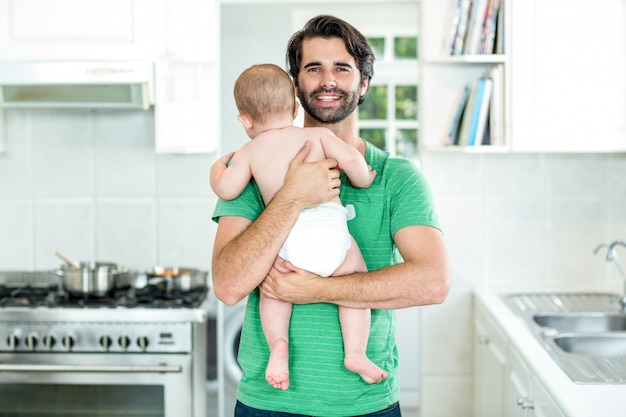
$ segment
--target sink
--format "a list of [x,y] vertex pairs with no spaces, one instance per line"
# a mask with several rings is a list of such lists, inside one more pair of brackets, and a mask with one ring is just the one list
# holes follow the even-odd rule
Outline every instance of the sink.
[[626,315],[622,314],[601,312],[581,312],[559,313],[549,312],[551,313],[538,313],[533,316],[533,319],[539,326],[552,328],[560,332],[603,332],[626,331]]
[[554,338],[554,343],[560,348],[566,352],[583,355],[599,357],[609,357],[626,356],[626,334],[608,334],[586,335],[570,335],[564,334]]
[[518,293],[502,295],[502,299],[509,308],[524,321],[535,338],[573,382],[583,384],[626,384],[626,315],[616,301],[621,295],[604,293]]

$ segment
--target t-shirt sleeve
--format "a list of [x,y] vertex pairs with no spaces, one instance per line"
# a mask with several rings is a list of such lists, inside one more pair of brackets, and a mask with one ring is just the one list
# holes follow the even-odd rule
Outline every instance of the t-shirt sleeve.
[[394,184],[387,184],[387,189],[392,190],[390,206],[391,223],[390,225],[392,234],[395,234],[399,229],[409,226],[422,225],[431,226],[441,230],[435,208],[433,196],[429,185],[421,170],[410,161],[401,159],[389,158],[388,163],[395,165],[390,167],[394,173]]
[[254,180],[251,180],[239,196],[232,200],[226,201],[227,200],[218,199],[212,218],[216,223],[219,223],[219,218],[225,216],[231,216],[242,217],[252,221],[256,220],[265,207],[262,197]]

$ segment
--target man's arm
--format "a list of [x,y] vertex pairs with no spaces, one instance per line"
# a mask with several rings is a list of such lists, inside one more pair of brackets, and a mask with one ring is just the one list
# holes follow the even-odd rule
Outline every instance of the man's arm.
[[400,229],[394,236],[395,242],[405,262],[374,271],[343,276],[323,278],[309,272],[297,269],[285,261],[283,265],[288,266],[294,273],[281,273],[274,267],[260,287],[262,293],[270,297],[293,303],[302,304],[319,302],[332,303],[343,306],[357,308],[394,309],[442,303],[448,294],[450,286],[450,271],[447,251],[441,231],[429,226],[411,226]]
[[303,208],[315,206],[338,195],[340,183],[336,160],[330,159],[309,163],[303,163],[311,148],[307,143],[291,162],[283,185],[265,209],[254,222],[238,217],[223,217],[219,220],[213,251],[212,271],[213,287],[217,298],[229,305],[233,305],[246,296],[263,281],[275,260],[279,250],[296,221],[299,214]]

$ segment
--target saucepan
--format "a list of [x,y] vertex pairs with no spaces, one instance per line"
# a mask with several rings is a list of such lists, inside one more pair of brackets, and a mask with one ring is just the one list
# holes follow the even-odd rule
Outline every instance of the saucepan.
[[199,270],[194,268],[178,267],[172,267],[156,266],[147,272],[149,285],[164,285],[167,291],[175,290],[188,291],[205,288],[207,283],[208,272]]
[[71,264],[67,263],[62,266],[58,270],[51,272],[61,278],[63,287],[67,292],[73,295],[104,297],[114,288],[115,280],[120,277],[128,274],[128,270],[124,268],[119,268],[115,263],[109,262],[95,262],[83,262]]

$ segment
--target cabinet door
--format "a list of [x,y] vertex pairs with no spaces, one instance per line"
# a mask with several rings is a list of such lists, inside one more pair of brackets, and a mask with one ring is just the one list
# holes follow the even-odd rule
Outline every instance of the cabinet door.
[[507,364],[507,369],[504,387],[504,411],[503,415],[506,417],[529,417],[533,416],[534,402],[530,395],[530,375],[522,360],[518,356],[513,349],[510,349]]
[[531,392],[534,408],[534,416],[539,417],[566,417],[566,416],[548,393],[540,382],[533,378],[531,386]]
[[557,0],[511,2],[511,17],[513,21],[511,37],[512,89],[512,150],[517,151],[548,151],[595,152],[626,151],[626,129],[624,122],[626,111],[626,39],[624,26],[626,13],[626,3],[622,0],[598,0],[592,3]]
[[474,415],[484,417],[503,417],[503,388],[506,360],[506,343],[504,338],[484,315],[481,311],[477,310],[475,326],[476,337],[475,360],[475,405]]

